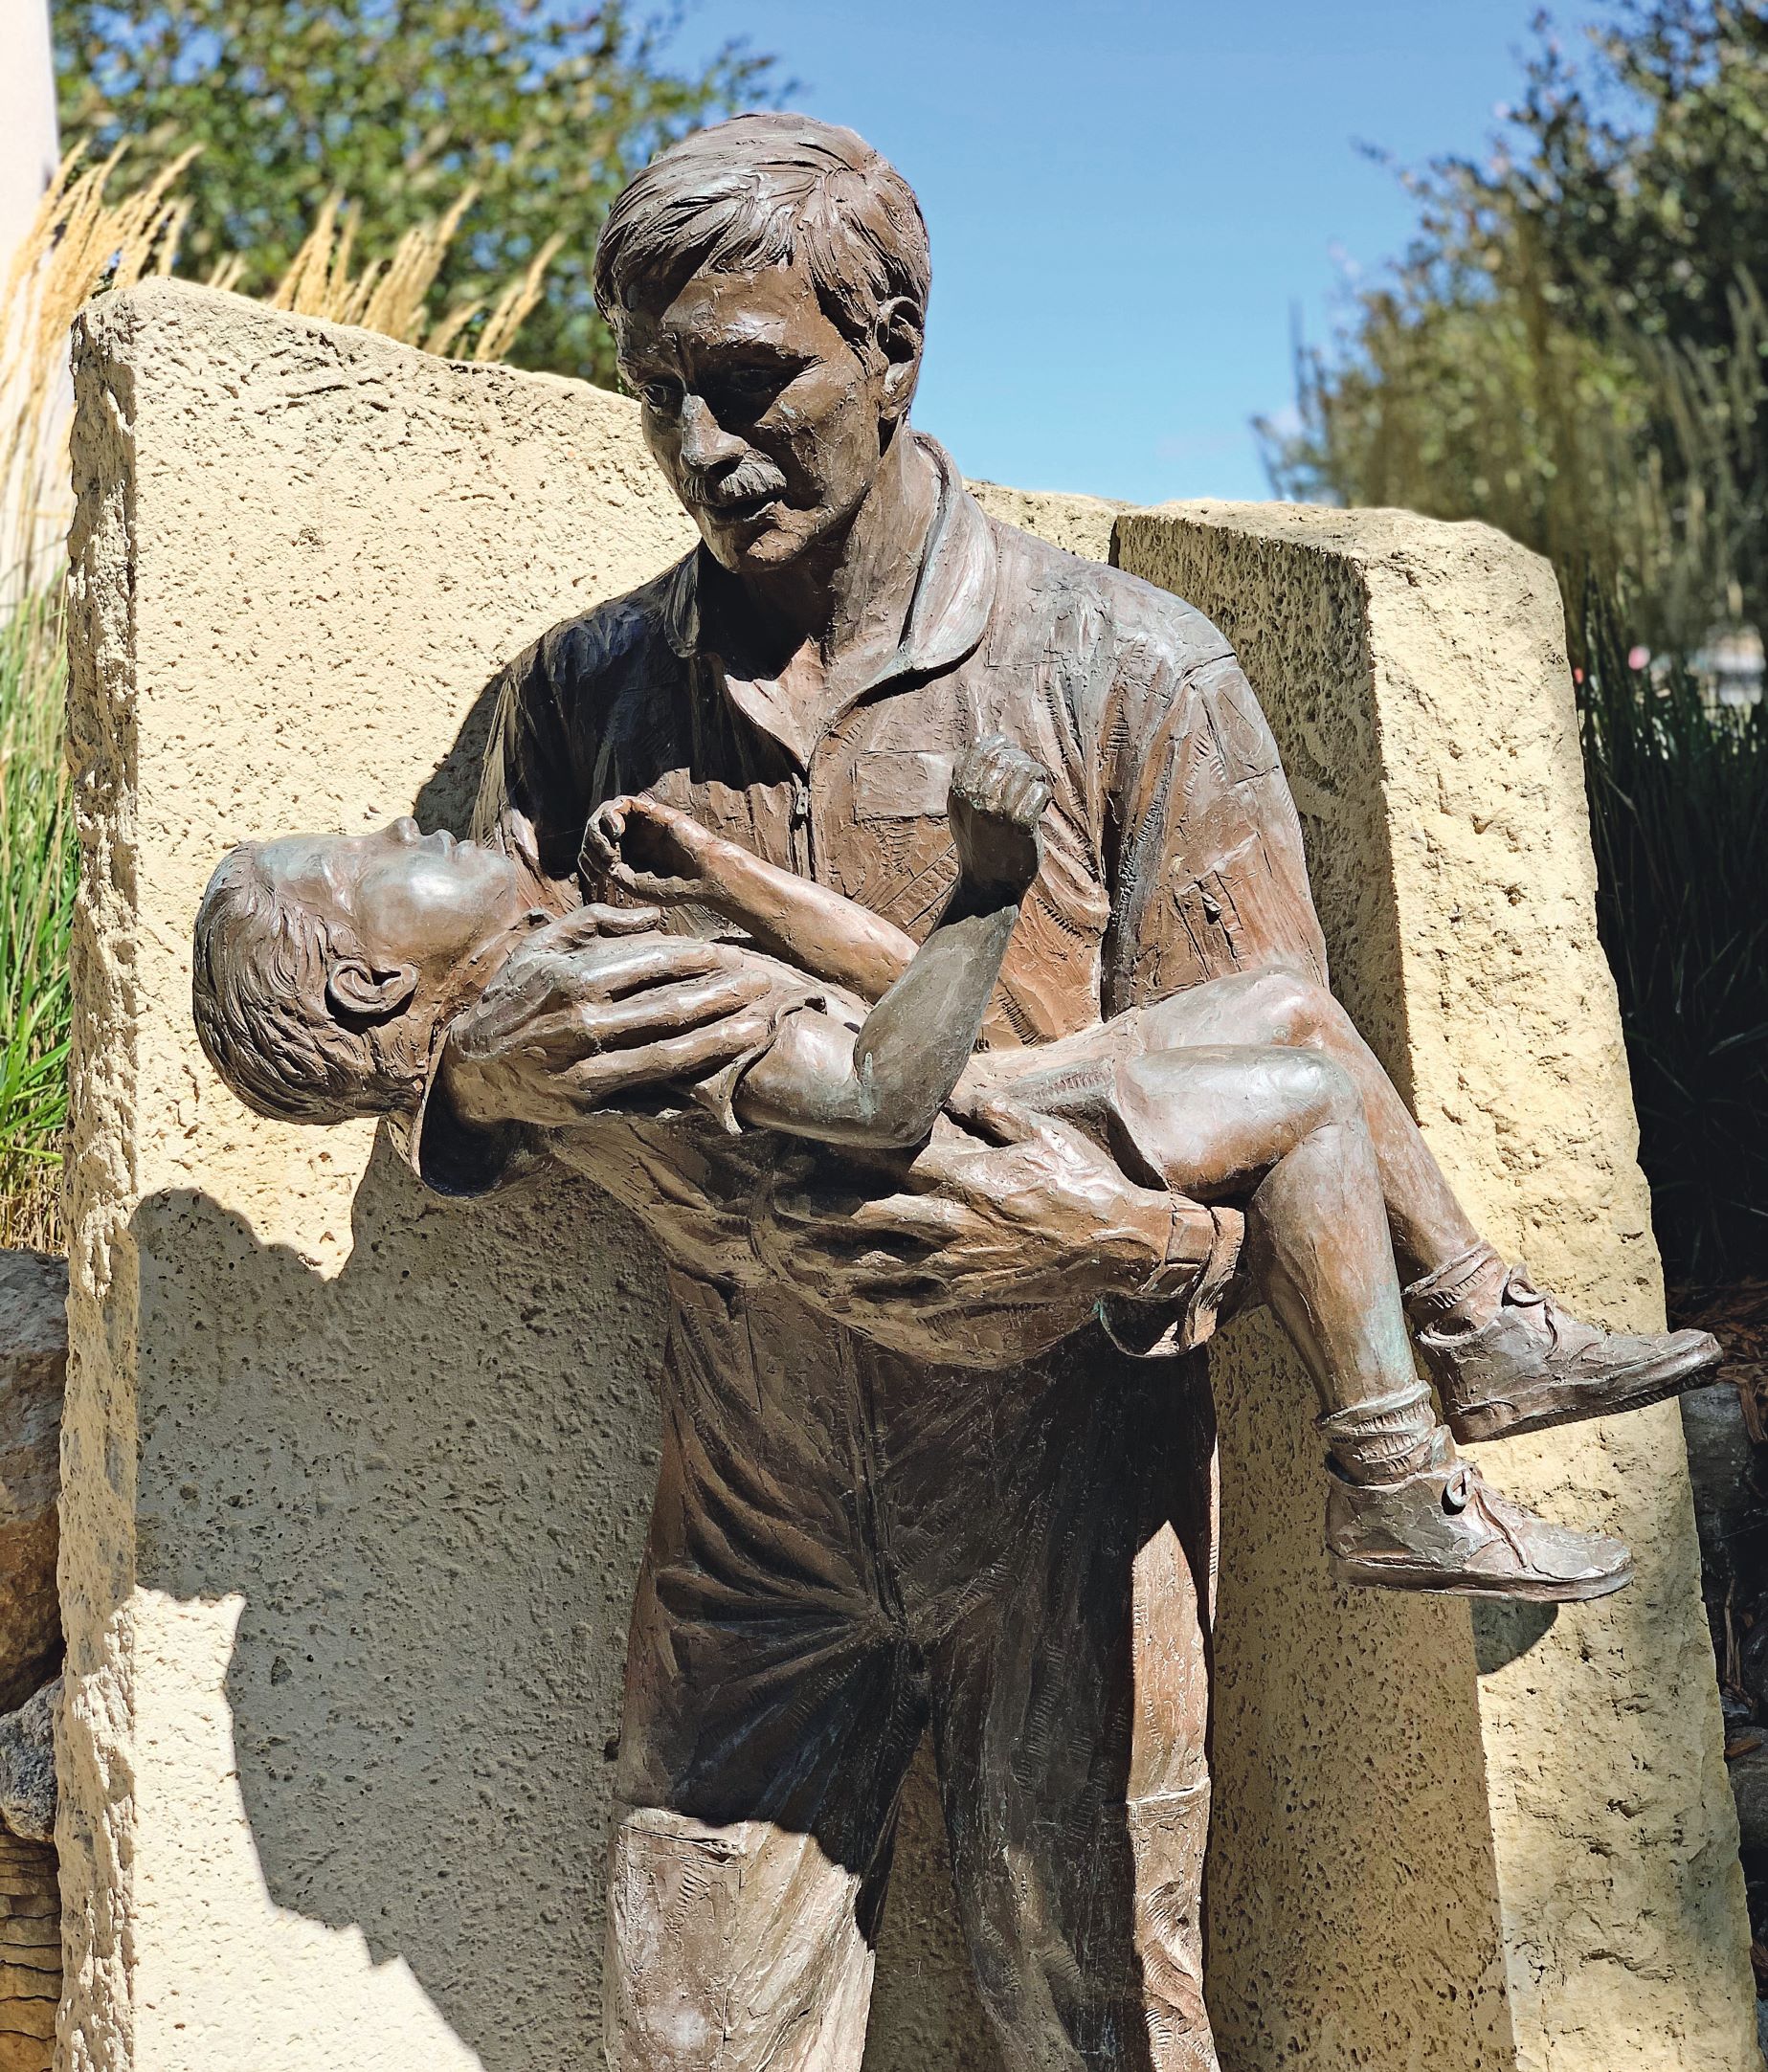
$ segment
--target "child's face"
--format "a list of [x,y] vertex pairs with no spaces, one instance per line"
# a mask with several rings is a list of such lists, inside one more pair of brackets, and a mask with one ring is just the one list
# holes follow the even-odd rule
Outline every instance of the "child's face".
[[494,850],[459,841],[444,832],[422,835],[414,820],[405,817],[372,834],[357,836],[295,835],[268,843],[259,854],[260,866],[288,895],[311,911],[347,925],[377,966],[409,968],[419,980],[441,981],[470,955],[512,927],[529,907],[529,890],[515,861]]

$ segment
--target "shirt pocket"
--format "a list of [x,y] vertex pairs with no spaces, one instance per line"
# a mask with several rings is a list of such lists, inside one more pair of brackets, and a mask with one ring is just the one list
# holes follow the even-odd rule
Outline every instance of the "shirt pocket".
[[936,751],[912,749],[878,749],[860,752],[853,760],[852,774],[855,818],[865,823],[930,817],[946,818],[954,759]]

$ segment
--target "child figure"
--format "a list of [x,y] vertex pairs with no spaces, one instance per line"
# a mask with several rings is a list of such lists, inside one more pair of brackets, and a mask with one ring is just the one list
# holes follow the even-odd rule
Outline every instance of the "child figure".
[[[920,947],[864,909],[768,864],[655,801],[617,799],[598,811],[585,838],[585,872],[628,898],[706,906],[741,925],[760,947],[741,954],[773,981],[751,1051],[711,1084],[688,1089],[732,1123],[869,1150],[915,1151],[938,1121],[992,1142],[1034,1114],[1087,1137],[1129,1173],[1172,1194],[1178,1256],[1209,1257],[1218,1224],[1197,1200],[1244,1201],[1253,1275],[1305,1357],[1319,1392],[1329,1456],[1328,1548],[1340,1582],[1546,1600],[1595,1598],[1630,1580],[1631,1559],[1621,1542],[1555,1526],[1492,1489],[1457,1450],[1414,1369],[1364,1099],[1353,1078],[1300,1035],[1257,1047],[1196,1025],[1183,997],[1034,1050],[973,1055],[1016,916],[1041,860],[1038,825],[1049,794],[1041,769],[1003,741],[974,747],[953,774],[950,816],[960,874],[937,924]],[[435,1052],[453,1016],[491,987],[512,950],[539,927],[618,969],[638,995],[653,916],[593,906],[560,920],[535,903],[533,881],[511,856],[399,823],[367,837],[299,836],[240,846],[215,871],[196,923],[194,1006],[204,1049],[231,1087],[260,1113],[313,1122],[418,1109]],[[1591,1346],[1641,1367],[1642,1388],[1667,1394],[1701,1349],[1666,1339],[1617,1341],[1562,1321]],[[1421,1342],[1479,1337],[1440,1305]],[[719,967],[708,957],[704,1014],[722,1013]],[[1481,1358],[1453,1372],[1492,1370],[1490,1329]]]

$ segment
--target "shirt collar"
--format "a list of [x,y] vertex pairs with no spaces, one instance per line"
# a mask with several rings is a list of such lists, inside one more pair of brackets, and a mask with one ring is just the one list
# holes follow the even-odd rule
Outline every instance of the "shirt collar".
[[[997,555],[989,521],[966,488],[951,457],[937,442],[923,434],[909,432],[935,469],[939,484],[937,504],[926,537],[920,572],[900,644],[893,653],[886,651],[851,687],[855,697],[903,674],[931,675],[954,666],[977,646],[987,629],[995,599]],[[662,611],[663,629],[671,648],[685,660],[699,654],[702,635],[701,585],[713,566],[704,545],[678,564],[665,579]]]

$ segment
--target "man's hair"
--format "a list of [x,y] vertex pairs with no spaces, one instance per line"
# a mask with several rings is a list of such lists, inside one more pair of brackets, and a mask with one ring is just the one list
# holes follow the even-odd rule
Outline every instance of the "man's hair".
[[823,310],[851,341],[863,340],[884,301],[906,297],[925,312],[931,280],[926,226],[912,189],[892,166],[854,132],[798,114],[764,113],[742,116],[692,134],[646,165],[616,199],[598,240],[593,276],[594,297],[605,317],[670,300],[697,271],[740,272],[804,259]]
[[419,1069],[372,1024],[341,1021],[327,1005],[326,983],[335,962],[363,954],[348,928],[322,919],[280,888],[261,864],[262,843],[247,841],[231,851],[214,872],[204,894],[194,928],[192,1003],[199,1038],[207,1057],[230,1088],[254,1111],[278,1120],[325,1124],[414,1106],[421,1082]]

